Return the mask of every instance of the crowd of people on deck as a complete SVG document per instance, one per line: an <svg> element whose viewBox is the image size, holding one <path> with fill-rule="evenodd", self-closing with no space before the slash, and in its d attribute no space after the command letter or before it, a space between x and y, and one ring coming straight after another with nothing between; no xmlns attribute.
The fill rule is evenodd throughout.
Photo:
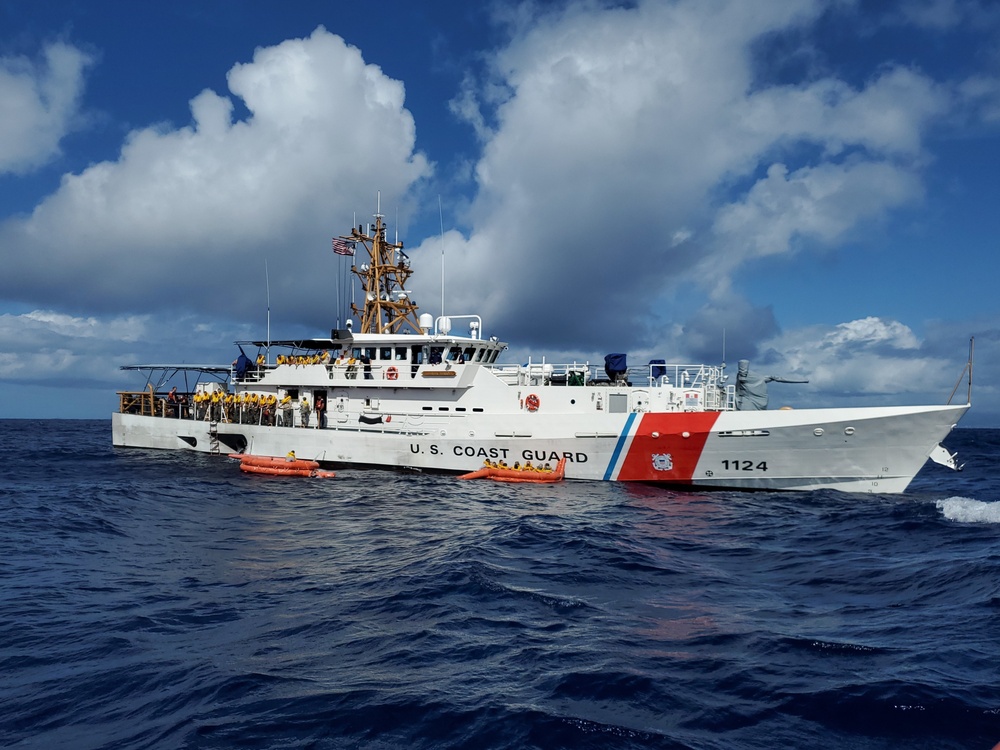
<svg viewBox="0 0 1000 750"><path fill-rule="evenodd" d="M287 391L280 400L273 394L262 394L247 392L234 394L221 390L206 391L200 390L192 394L190 408L187 394L179 393L174 386L166 397L167 408L165 412L168 417L189 418L193 415L194 419L205 421L220 421L239 424L255 424L268 426L309 427L313 411L316 416L315 428L326 428L326 401L322 395L318 395L312 404L306 394L295 400ZM298 425L295 424L294 413L297 409L299 413Z"/></svg>
<svg viewBox="0 0 1000 750"><path fill-rule="evenodd" d="M210 393L206 391L194 393L195 419L209 421L224 421L233 423L272 425L277 424L277 397L273 394L268 395L245 392L236 394L215 390Z"/></svg>
<svg viewBox="0 0 1000 750"><path fill-rule="evenodd" d="M281 365L286 364L300 366L305 365L328 364L330 361L330 353L324 350L320 353L309 355L278 355L276 359L276 364ZM262 354L258 359L258 365L265 364Z"/></svg>
<svg viewBox="0 0 1000 750"><path fill-rule="evenodd" d="M196 391L191 395L179 392L174 386L167 395L165 415L177 418L193 418L197 420L276 426L292 426L309 427L313 412L316 417L315 428L326 428L326 402L320 394L312 405L306 395L295 400L287 391L280 399L274 394L260 394L248 392L234 394L221 389ZM338 349L335 364L346 369L348 378L357 377L359 363L366 379L372 378L370 357L362 355L358 360L348 352ZM328 365L331 361L331 352L324 350L310 355L278 355L275 361L277 365ZM268 365L263 352L256 357L255 364L260 370ZM297 408L299 414L298 425L295 424L294 413Z"/></svg>
<svg viewBox="0 0 1000 750"><path fill-rule="evenodd" d="M362 366L365 379L372 379L371 358L363 353L358 357L347 351L338 349L336 358L332 359L330 352L326 350L308 355L290 355L281 354L276 357L275 364L280 365L302 366L309 365L327 365L331 363L346 370L347 378L356 378L358 365ZM265 355L259 354L256 360L257 369L262 369L267 366Z"/></svg>

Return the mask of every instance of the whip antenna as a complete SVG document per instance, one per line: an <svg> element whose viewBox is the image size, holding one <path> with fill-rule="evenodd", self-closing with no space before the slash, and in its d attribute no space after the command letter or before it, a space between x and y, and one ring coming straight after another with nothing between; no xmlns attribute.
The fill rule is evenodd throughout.
<svg viewBox="0 0 1000 750"><path fill-rule="evenodd" d="M266 293L266 334L267 342L265 352L265 356L268 362L269 360L270 336L270 314L269 291L269 280L267 260L265 257L265 271Z"/></svg>
<svg viewBox="0 0 1000 750"><path fill-rule="evenodd" d="M443 233L443 214L440 194L438 197L439 209L440 232L441 246L441 316L444 317L445 313L445 247Z"/></svg>

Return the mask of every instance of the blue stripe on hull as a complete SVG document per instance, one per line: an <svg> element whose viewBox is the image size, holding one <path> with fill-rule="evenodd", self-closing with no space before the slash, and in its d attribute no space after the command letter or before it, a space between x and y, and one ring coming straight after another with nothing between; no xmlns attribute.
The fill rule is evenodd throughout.
<svg viewBox="0 0 1000 750"><path fill-rule="evenodd" d="M630 434L632 425L636 417L635 412L629 414L612 455L604 476L604 481L611 481L613 473L626 442Z"/></svg>

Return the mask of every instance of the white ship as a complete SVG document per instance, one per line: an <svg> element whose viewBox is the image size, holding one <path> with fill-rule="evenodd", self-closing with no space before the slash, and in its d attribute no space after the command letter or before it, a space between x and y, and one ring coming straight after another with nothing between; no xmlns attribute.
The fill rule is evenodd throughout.
<svg viewBox="0 0 1000 750"><path fill-rule="evenodd" d="M364 306L351 305L361 325L331 332L329 339L239 342L241 355L232 366L132 365L123 368L146 373L146 390L120 393L120 410L111 416L114 446L282 457L291 452L327 467L377 467L461 473L480 468L485 461L553 466L564 457L566 479L647 482L677 487L788 490L834 489L851 492L902 493L928 459L956 469L955 457L940 445L971 404L951 405L766 410L765 380L748 371L745 361L731 380L721 365L651 363L629 367L624 355L609 355L600 366L588 362L501 364L506 343L486 335L479 315L419 316L405 285L412 272L401 243L387 242L382 216L333 241L342 253L368 254L364 262L351 268L363 288ZM261 353L255 361L243 354L243 346L253 344ZM971 356L967 367L971 392Z"/></svg>

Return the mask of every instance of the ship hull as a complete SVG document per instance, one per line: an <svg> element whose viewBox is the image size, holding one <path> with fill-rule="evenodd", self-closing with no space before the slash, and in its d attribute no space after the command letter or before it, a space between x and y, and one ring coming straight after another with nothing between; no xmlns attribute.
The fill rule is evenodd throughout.
<svg viewBox="0 0 1000 750"><path fill-rule="evenodd" d="M284 456L290 451L328 466L368 466L462 473L477 469L485 460L553 465L566 458L566 479L647 482L679 487L757 490L836 490L871 493L901 493L969 407L963 406L875 407L737 412L639 412L593 416L566 415L474 416L436 420L398 415L372 424L332 419L325 429L220 423L118 413L112 415L113 444L123 447Z"/></svg>

